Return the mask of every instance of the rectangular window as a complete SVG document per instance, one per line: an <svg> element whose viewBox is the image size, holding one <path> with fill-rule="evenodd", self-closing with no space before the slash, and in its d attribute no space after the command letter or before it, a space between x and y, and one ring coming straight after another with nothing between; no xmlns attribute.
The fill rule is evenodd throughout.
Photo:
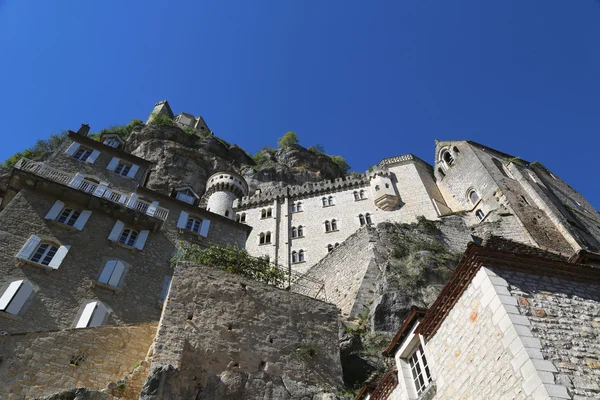
<svg viewBox="0 0 600 400"><path fill-rule="evenodd" d="M41 243L38 247L32 256L31 261L37 263L48 266L52 260L59 248L46 243Z"/></svg>
<svg viewBox="0 0 600 400"><path fill-rule="evenodd" d="M122 162L119 162L114 172L118 174L123 176L127 176L132 166L131 164L126 164Z"/></svg>
<svg viewBox="0 0 600 400"><path fill-rule="evenodd" d="M134 246L138 233L138 232L132 229L126 228L121 233L119 240L120 243L125 244L129 246Z"/></svg>
<svg viewBox="0 0 600 400"><path fill-rule="evenodd" d="M116 288L119 287L121 281L125 270L125 264L119 260L110 260L105 263L102 273L98 279L98 282L112 286Z"/></svg>
<svg viewBox="0 0 600 400"><path fill-rule="evenodd" d="M65 208L60 215L57 220L57 222L62 223L69 226L73 226L77 220L80 214L81 213L77 210L72 209L70 208Z"/></svg>
<svg viewBox="0 0 600 400"><path fill-rule="evenodd" d="M417 395L421 394L429 384L431 381L431 377L428 366L426 358L421 345L419 345L409 359L409 364L413 381L416 389Z"/></svg>
<svg viewBox="0 0 600 400"><path fill-rule="evenodd" d="M86 161L92 153L92 150L80 146L77 150L73 155L74 158L81 161Z"/></svg>
<svg viewBox="0 0 600 400"><path fill-rule="evenodd" d="M29 298L30 298L34 291L32 286L27 280L18 280L10 283L0 298L0 310L13 315L18 315Z"/></svg>
<svg viewBox="0 0 600 400"><path fill-rule="evenodd" d="M76 328L95 327L100 326L104 324L109 314L108 310L101 302L97 301L92 301L94 302L87 303L84 308L76 325Z"/></svg>

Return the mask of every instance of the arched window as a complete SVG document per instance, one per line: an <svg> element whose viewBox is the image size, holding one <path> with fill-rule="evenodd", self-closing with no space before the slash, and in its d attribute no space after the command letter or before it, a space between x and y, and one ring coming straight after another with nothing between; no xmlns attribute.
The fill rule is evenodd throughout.
<svg viewBox="0 0 600 400"><path fill-rule="evenodd" d="M298 262L303 262L305 261L304 252L303 250L299 250L298 255Z"/></svg>
<svg viewBox="0 0 600 400"><path fill-rule="evenodd" d="M297 207L296 203L292 203L291 210L292 214L293 213L297 212Z"/></svg>
<svg viewBox="0 0 600 400"><path fill-rule="evenodd" d="M328 244L327 248L328 252L331 252L333 250L333 246L330 244Z"/></svg>
<svg viewBox="0 0 600 400"><path fill-rule="evenodd" d="M471 190L469 193L469 199L472 204L475 205L479 200L480 199L478 194L475 190Z"/></svg>
<svg viewBox="0 0 600 400"><path fill-rule="evenodd" d="M240 222L246 222L246 213L242 213L240 218Z"/></svg>
<svg viewBox="0 0 600 400"><path fill-rule="evenodd" d="M366 213L365 216L366 224L370 225L372 224L371 215L368 213Z"/></svg>
<svg viewBox="0 0 600 400"><path fill-rule="evenodd" d="M136 240L139 233L135 230L130 228L125 228L121 233L118 242L129 246L134 246Z"/></svg>
<svg viewBox="0 0 600 400"><path fill-rule="evenodd" d="M359 196L360 194L360 199L364 199L365 198L365 194L364 190L360 190Z"/></svg>
<svg viewBox="0 0 600 400"><path fill-rule="evenodd" d="M236 214L236 222L241 222L241 216L240 214Z"/></svg>
<svg viewBox="0 0 600 400"><path fill-rule="evenodd" d="M272 209L270 208L269 207L266 211L266 217L268 218L272 217Z"/></svg>
<svg viewBox="0 0 600 400"><path fill-rule="evenodd" d="M323 207L326 207L328 205L327 198L325 197L322 198L322 203Z"/></svg>
<svg viewBox="0 0 600 400"><path fill-rule="evenodd" d="M365 217L361 214L357 217L359 217L359 221L361 226L365 225L366 221L365 223Z"/></svg>
<svg viewBox="0 0 600 400"><path fill-rule="evenodd" d="M331 196L329 196L328 199L328 205L330 206L334 205L333 197Z"/></svg>
<svg viewBox="0 0 600 400"><path fill-rule="evenodd" d="M265 238L265 243L271 243L271 233L269 230L267 233L266 231Z"/></svg>
<svg viewBox="0 0 600 400"><path fill-rule="evenodd" d="M299 212L303 210L302 208L302 204L303 203L299 202L297 204L297 211Z"/></svg>
<svg viewBox="0 0 600 400"><path fill-rule="evenodd" d="M266 209L262 209L261 212L261 218L263 219L267 217L267 213Z"/></svg>
<svg viewBox="0 0 600 400"><path fill-rule="evenodd" d="M354 199L355 201L360 199L360 196L358 192L356 191L354 191Z"/></svg>
<svg viewBox="0 0 600 400"><path fill-rule="evenodd" d="M331 222L331 229L332 231L336 231L337 229L337 222L334 218Z"/></svg>
<svg viewBox="0 0 600 400"><path fill-rule="evenodd" d="M481 221L485 218L485 215L483 211L479 209L478 209L475 214L477 218L478 218L480 222Z"/></svg>
<svg viewBox="0 0 600 400"><path fill-rule="evenodd" d="M292 227L292 238L296 238L298 235L297 229L296 227Z"/></svg>
<svg viewBox="0 0 600 400"><path fill-rule="evenodd" d="M339 245L339 243L336 242L334 246L336 249Z"/></svg>
<svg viewBox="0 0 600 400"><path fill-rule="evenodd" d="M302 237L304 236L303 231L303 226L299 225L301 226L298 226L298 237Z"/></svg>
<svg viewBox="0 0 600 400"><path fill-rule="evenodd" d="M265 244L265 235L264 233L260 233L259 236L259 244Z"/></svg>
<svg viewBox="0 0 600 400"><path fill-rule="evenodd" d="M326 232L330 232L331 230L331 226L330 221L325 221L325 230Z"/></svg>
<svg viewBox="0 0 600 400"><path fill-rule="evenodd" d="M492 161L502 174L504 176L510 179L514 179L514 178L510 172L503 164L501 161L495 158L492 158Z"/></svg>
<svg viewBox="0 0 600 400"><path fill-rule="evenodd" d="M30 259L32 262L48 266L52 260L59 248L49 243L40 243L36 250Z"/></svg>
<svg viewBox="0 0 600 400"><path fill-rule="evenodd" d="M297 253L296 251L292 251L291 255L291 259L292 263L296 263L298 262L298 258Z"/></svg>
<svg viewBox="0 0 600 400"><path fill-rule="evenodd" d="M455 146L454 145L453 150L455 153L456 154L458 155L460 153L457 147Z"/></svg>
<svg viewBox="0 0 600 400"><path fill-rule="evenodd" d="M447 150L443 150L441 156L442 161L444 162L447 167L449 167L453 165L454 161L454 159L451 153Z"/></svg>
<svg viewBox="0 0 600 400"><path fill-rule="evenodd" d="M226 210L225 212L225 216L228 217L229 215L229 210Z"/></svg>
<svg viewBox="0 0 600 400"><path fill-rule="evenodd" d="M186 229L199 234L202 223L202 221L203 220L190 217L191 218L187 218Z"/></svg>

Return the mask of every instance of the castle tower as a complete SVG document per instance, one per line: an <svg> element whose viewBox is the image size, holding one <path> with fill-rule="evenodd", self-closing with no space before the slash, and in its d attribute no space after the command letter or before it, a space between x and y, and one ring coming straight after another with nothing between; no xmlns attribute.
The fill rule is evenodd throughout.
<svg viewBox="0 0 600 400"><path fill-rule="evenodd" d="M233 210L233 204L235 200L248 194L248 186L243 177L235 173L229 172L217 172L208 179L205 196L207 199L207 211L222 215L231 219L235 219L235 214Z"/></svg>
<svg viewBox="0 0 600 400"><path fill-rule="evenodd" d="M387 168L375 167L375 169L368 174L370 180L370 184L372 189L374 202L377 207L383 210L388 211L393 210L399 202L400 199L394 188L393 181L393 175Z"/></svg>
<svg viewBox="0 0 600 400"><path fill-rule="evenodd" d="M159 114L163 114L169 118L173 118L175 116L174 115L169 105L167 100L163 100L156 103L146 122L147 125L152 119L153 119L155 115Z"/></svg>

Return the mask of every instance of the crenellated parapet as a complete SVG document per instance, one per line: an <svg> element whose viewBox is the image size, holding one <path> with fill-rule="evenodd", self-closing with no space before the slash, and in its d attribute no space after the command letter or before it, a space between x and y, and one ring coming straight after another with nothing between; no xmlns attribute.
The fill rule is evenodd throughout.
<svg viewBox="0 0 600 400"><path fill-rule="evenodd" d="M275 187L264 191L257 191L257 193L251 196L247 196L243 197L236 202L235 207L237 210L241 210L260 206L270 204L277 199L282 199L288 197L294 199L332 193L339 191L357 188L365 187L369 185L369 181L366 176L362 175L358 177L354 176L349 176L332 180L327 180L316 182L308 182L301 185Z"/></svg>
<svg viewBox="0 0 600 400"><path fill-rule="evenodd" d="M208 179L206 190L202 202L206 201L206 206L207 210L231 219L235 219L235 213L233 209L235 200L248 194L248 186L244 178L237 174L232 172L225 172L221 171L214 174Z"/></svg>

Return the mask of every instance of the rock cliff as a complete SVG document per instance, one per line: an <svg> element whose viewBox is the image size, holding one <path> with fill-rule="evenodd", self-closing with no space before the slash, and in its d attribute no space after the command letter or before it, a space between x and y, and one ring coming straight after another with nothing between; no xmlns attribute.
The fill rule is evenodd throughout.
<svg viewBox="0 0 600 400"><path fill-rule="evenodd" d="M127 150L133 154L156 164L149 178L148 187L167 194L173 187L189 185L200 194L204 193L207 179L214 173L220 170L232 170L243 175L247 181L251 192L257 188L266 189L273 186L292 185L342 177L342 170L326 155L310 151L299 145L278 149L264 149L259 152L259 164L237 145L232 145L211 134L200 135L187 133L175 126L160 126L151 124L133 130L127 142Z"/></svg>

